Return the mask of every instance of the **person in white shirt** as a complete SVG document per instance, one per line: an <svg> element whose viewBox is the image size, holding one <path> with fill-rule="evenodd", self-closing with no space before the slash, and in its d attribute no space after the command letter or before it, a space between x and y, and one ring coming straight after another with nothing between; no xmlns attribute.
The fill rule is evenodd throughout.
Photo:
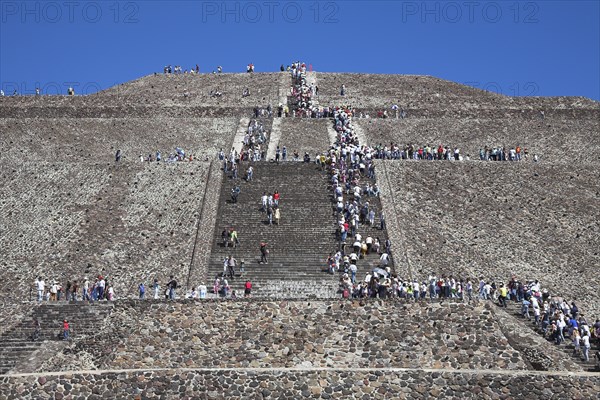
<svg viewBox="0 0 600 400"><path fill-rule="evenodd" d="M89 281L87 277L85 277L84 280L82 288L82 297L83 301L88 301L90 300L89 289Z"/></svg>
<svg viewBox="0 0 600 400"><path fill-rule="evenodd" d="M57 299L57 295L59 288L58 282L54 281L50 288L50 300L52 301L56 301Z"/></svg>
<svg viewBox="0 0 600 400"><path fill-rule="evenodd" d="M484 299L489 300L491 299L491 293L492 287L489 283L485 283L485 284L483 287Z"/></svg>
<svg viewBox="0 0 600 400"><path fill-rule="evenodd" d="M564 315L561 313L557 321L557 328L556 343L557 345L561 344L564 340L564 335L563 331L566 326L566 324L564 320Z"/></svg>
<svg viewBox="0 0 600 400"><path fill-rule="evenodd" d="M357 240L356 239L352 245L352 248L357 255L360 254L360 251L362 247L362 243Z"/></svg>
<svg viewBox="0 0 600 400"><path fill-rule="evenodd" d="M381 264L384 268L385 267L388 265L389 261L389 256L385 251L380 257Z"/></svg>
<svg viewBox="0 0 600 400"><path fill-rule="evenodd" d="M35 285L37 292L37 301L42 301L44 293L45 287L45 282L43 281L41 276L39 277L38 277L35 283Z"/></svg>
<svg viewBox="0 0 600 400"><path fill-rule="evenodd" d="M416 301L419 297L420 286L416 279L415 279L412 285L413 285L413 294Z"/></svg>
<svg viewBox="0 0 600 400"><path fill-rule="evenodd" d="M114 301L115 299L115 294L114 290L112 286L109 286L107 292L107 297L109 301Z"/></svg>
<svg viewBox="0 0 600 400"><path fill-rule="evenodd" d="M98 282L98 289L99 293L98 296L98 300L103 300L105 296L104 295L106 284L106 282L103 277L100 277L100 279Z"/></svg>
<svg viewBox="0 0 600 400"><path fill-rule="evenodd" d="M268 197L266 193L267 192L264 192L261 198L262 211L266 211L267 207Z"/></svg>
<svg viewBox="0 0 600 400"><path fill-rule="evenodd" d="M532 306L534 309L538 308L539 310L539 304L538 299L534 296L532 296L530 301L531 301Z"/></svg>
<svg viewBox="0 0 600 400"><path fill-rule="evenodd" d="M370 254L372 250L373 240L374 239L370 236L368 236L365 241L367 245L367 254Z"/></svg>
<svg viewBox="0 0 600 400"><path fill-rule="evenodd" d="M202 282L198 287L199 298L203 299L206 298L207 292L207 287Z"/></svg>
<svg viewBox="0 0 600 400"><path fill-rule="evenodd" d="M361 189L358 185L354 187L354 197L356 201L360 202L361 196Z"/></svg>
<svg viewBox="0 0 600 400"><path fill-rule="evenodd" d="M584 333L580 340L582 349L583 349L583 357L584 361L589 362L590 339L589 333L588 332L584 332Z"/></svg>

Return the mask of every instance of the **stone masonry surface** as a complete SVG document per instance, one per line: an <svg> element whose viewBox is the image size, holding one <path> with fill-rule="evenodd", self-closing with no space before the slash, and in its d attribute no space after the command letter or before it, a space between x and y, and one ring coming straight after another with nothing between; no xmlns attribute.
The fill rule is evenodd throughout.
<svg viewBox="0 0 600 400"><path fill-rule="evenodd" d="M600 176L597 167L584 165L501 163L497 165L478 162L394 162L384 164L395 191L391 200L396 203L397 218L406 237L406 246L413 274L423 279L433 272L477 279L482 276L486 279L504 283L514 274L525 280L539 279L555 295L578 301L589 320L594 321L600 314L598 298L600 283L597 268L600 262L600 231L596 222L600 219Z"/></svg>
<svg viewBox="0 0 600 400"><path fill-rule="evenodd" d="M187 277L205 185L207 181L208 163L196 162L172 164L124 163L119 165L58 163L22 163L3 170L2 177L0 213L7 232L0 237L0 245L3 249L2 264L5 278L0 284L1 292L27 294L36 277L41 275L49 285L55 278L64 286L67 280L75 279L81 283L84 277L92 279L98 274L108 275L118 296L129 296L143 279L148 285L155 277L163 284L171 273L177 274L180 281Z"/></svg>
<svg viewBox="0 0 600 400"><path fill-rule="evenodd" d="M600 158L600 137L592 133L600 131L600 109L595 112L587 113L581 112L574 116L548 116L543 120L538 118L506 117L502 115L487 117L408 118L404 119L389 118L385 119L359 119L355 122L365 133L368 145L375 146L380 144L389 146L392 142L402 148L408 144L420 146L449 146L453 149L457 146L463 156L469 155L471 160L479 160L479 150L487 146L491 148L504 146L508 149L518 146L529 150L529 162L531 162L533 154L537 154L541 161L556 163L581 163L598 162ZM568 136L563 133L570 132Z"/></svg>
<svg viewBox="0 0 600 400"><path fill-rule="evenodd" d="M331 120L327 119L293 118L284 118L281 124L281 137L279 143L280 147L286 146L288 153L288 159L290 159L294 151L297 151L302 158L305 152L308 152L312 160L317 155L329 149L330 144L327 129L331 124Z"/></svg>
<svg viewBox="0 0 600 400"><path fill-rule="evenodd" d="M98 373L71 373L36 376L29 375L0 377L0 399L99 399L114 398L151 399L298 399L302 398L325 399L490 399L522 399L526 398L578 400L596 399L600 388L600 377L587 375L581 376L553 374L512 375L482 371L436 371L415 369L405 370L267 370L213 370L173 369L168 370L110 371Z"/></svg>
<svg viewBox="0 0 600 400"><path fill-rule="evenodd" d="M160 150L164 159L178 147L186 151L186 155L193 154L197 160L213 159L219 150L230 146L237 122L235 118L162 118L59 118L55 119L35 118L0 118L0 131L4 131L0 139L0 145L3 150L0 160L4 162L42 161L89 162L113 161L117 148L122 150L122 161L139 162L140 155L146 157L151 153L154 157L156 151Z"/></svg>
<svg viewBox="0 0 600 400"><path fill-rule="evenodd" d="M256 185L242 182L241 204L250 206L239 226L239 207L225 202L233 181L223 176L215 159L220 147L228 152L241 118L251 118L253 107L277 106L289 91L290 79L287 73L150 75L89 96L9 96L0 98L0 246L2 250L0 290L0 331L1 369L15 375L0 376L0 399L200 398L205 399L319 398L596 399L600 390L600 377L583 371L561 347L555 349L514 314L485 304L432 303L414 304L396 300L370 301L274 299L305 292L321 297L336 296L337 281L317 268L336 244L325 177L314 164L285 167L255 163ZM480 146L522 146L539 155L540 163L377 161L377 174L397 273L425 279L430 272L504 281L514 274L523 279L538 279L554 294L578 301L589 321L600 315L597 267L599 263L599 102L579 97L507 97L427 76L316 73L310 75L319 87L319 106L349 105L372 116L396 104L407 111L406 119L353 119L368 144L455 145L475 159ZM28 301L35 276L42 275L47 283L107 274L119 298L136 296L136 284L175 275L181 286L214 276L229 249L218 247L219 231L226 226L240 228L242 244L233 254L246 260L256 291L272 299L180 301L129 300L87 305L63 302L37 306ZM264 120L267 131L275 127L282 146L311 154L328 150L332 121L289 118L271 126L271 119ZM282 227L268 227L258 209L260 193L282 188ZM160 149L164 157L178 146L195 155L195 162L141 164L138 157ZM258 257L257 240L270 240L272 264L252 265ZM30 342L30 318L36 314L44 320L43 341ZM71 342L56 341L64 315L73 320L74 336ZM123 150L122 162L114 164L115 149ZM346 96L340 96L340 85L346 84ZM322 183L323 191L309 191ZM231 285L244 283L237 276ZM247 87L251 96L241 97Z"/></svg>
<svg viewBox="0 0 600 400"><path fill-rule="evenodd" d="M439 114L472 115L498 114L498 110L512 111L516 115L528 114L537 116L540 110L567 111L592 109L598 112L599 104L587 98L575 97L554 97L550 98L532 97L509 97L429 76L322 73L316 73L319 89L319 104L324 106L346 104L351 105L356 109L370 112L387 110L391 114L391 106L395 104L407 110L409 115L430 115ZM340 96L340 89L343 83L346 87L346 96Z"/></svg>
<svg viewBox="0 0 600 400"><path fill-rule="evenodd" d="M388 367L456 369L493 369L522 370L528 367L519 353L510 346L497 325L490 310L483 306L470 306L462 304L415 304L396 301L326 301L318 300L296 301L265 301L247 300L219 302L210 300L181 302L171 304L148 302L119 302L109 319L106 330L122 340L113 346L112 355L97 366L101 369L175 367L361 367L384 368Z"/></svg>

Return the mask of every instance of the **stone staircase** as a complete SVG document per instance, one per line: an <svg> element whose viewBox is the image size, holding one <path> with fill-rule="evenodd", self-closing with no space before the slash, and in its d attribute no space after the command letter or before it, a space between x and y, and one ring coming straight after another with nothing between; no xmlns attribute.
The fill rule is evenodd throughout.
<svg viewBox="0 0 600 400"><path fill-rule="evenodd" d="M260 116L257 118L255 118L254 112L250 117L246 118L250 121L256 119L263 126L265 134L266 141L260 145L262 152L264 152L266 158L267 151L269 147L273 125L274 117L270 118L266 116ZM241 143L244 137L243 133L239 138L236 136L233 147L237 150L246 150L250 147L244 145L238 142L238 138ZM244 134L247 132L248 127L246 126L244 130ZM273 115L276 115L276 106L274 109Z"/></svg>
<svg viewBox="0 0 600 400"><path fill-rule="evenodd" d="M69 321L72 338L79 339L93 334L101 325L104 319L109 315L113 308L113 303L57 302L45 303L34 305L29 317L24 319L12 329L0 335L0 374L7 374L21 363L32 362L35 358L34 353L43 348L50 342L57 342L62 340L62 323L65 318ZM33 320L35 316L40 323L41 327L39 338L35 341L31 340L34 331Z"/></svg>
<svg viewBox="0 0 600 400"><path fill-rule="evenodd" d="M333 212L327 188L327 176L313 163L288 162L278 164L261 162L254 164L254 179L250 183L240 179L234 180L226 176L222 187L206 285L211 289L215 276L223 272L223 258L233 255L239 263L244 259L246 275L242 277L236 276L230 286L241 294L246 278L253 283L253 295L276 297L303 297L311 295L322 297L336 296L338 281L326 272L326 258L335 248L335 228L333 224ZM272 193L279 190L281 197L280 203L281 219L280 225L269 225L266 214L260 210L262 192ZM233 227L237 230L240 244L237 248L223 247L221 239L221 230ZM260 264L260 241L266 241L270 252L268 264ZM237 204L232 204L230 195L232 187L240 184L241 192ZM250 163L242 163L240 176L243 176Z"/></svg>
<svg viewBox="0 0 600 400"><path fill-rule="evenodd" d="M553 339L545 338L548 342L553 343L555 348L562 353L564 357L569 359L580 366L581 366L582 370L590 372L597 371L596 367L596 360L595 356L596 352L600 351L600 343L595 339L590 340L591 347L589 353L589 361L585 362L582 358L582 346L579 356L573 355L574 346L571 337L566 337L567 331L565 327L565 341L559 345L555 345ZM508 301L507 313L516 318L524 320L524 318L521 314L521 308L520 303L516 303L512 301ZM544 337L541 326L534 323L533 310L530 309L531 321L524 321L526 326L528 326L534 332L531 334L536 334ZM587 322L592 324L596 321L589 321Z"/></svg>

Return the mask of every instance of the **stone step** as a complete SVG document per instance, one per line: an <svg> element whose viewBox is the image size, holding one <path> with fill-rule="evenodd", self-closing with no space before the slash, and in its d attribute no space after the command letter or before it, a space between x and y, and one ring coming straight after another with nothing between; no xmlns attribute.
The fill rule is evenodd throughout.
<svg viewBox="0 0 600 400"><path fill-rule="evenodd" d="M588 363L581 359L581 351L578 357L573 356L574 345L573 344L570 337L565 336L565 340L562 344L555 346L565 357L569 357L573 361L581 366L585 371L594 371L595 363L594 355L596 351L600 351L600 343L593 341L590 342L591 346L589 355L591 360ZM523 319L521 312L520 306L516 306L515 302L509 302L509 305L512 309L510 313L516 318ZM531 323L527 323L525 324L531 328L533 334L542 335L541 327L533 323L533 317ZM547 342L554 343L552 339L546 337ZM532 311L529 312L533 315Z"/></svg>
<svg viewBox="0 0 600 400"><path fill-rule="evenodd" d="M267 284L271 286L270 280L280 280L287 281L322 278L326 257L335 247L335 229L327 185L327 177L315 164L295 163L254 163L254 178L252 182L224 178L219 204L219 208L208 270L207 283L213 280L214 276L223 272L223 259L232 254L238 261L238 271L241 259L245 260L246 277L251 280L266 279ZM275 189L281 193L280 205L282 213L282 225L267 225L266 213L260 210L262 192L272 193ZM223 247L221 239L222 228L236 227L241 244L237 248ZM266 241L270 252L268 264L258 264L260 257L259 245L260 241ZM241 193L236 204L229 202L231 188L235 184L240 185ZM302 182L313 182L313 190L306 190ZM241 163L241 171L245 172L249 163Z"/></svg>
<svg viewBox="0 0 600 400"><path fill-rule="evenodd" d="M0 336L0 373L7 373L19 363L25 360L34 352L45 345L49 341L56 341L62 338L62 322L65 318L69 320L72 334L79 337L95 332L104 319L109 315L113 308L112 304L106 303L102 305L72 302L45 302L41 303L33 303L31 313L18 324ZM30 341L33 332L32 323L34 316L38 319L41 327L38 341Z"/></svg>

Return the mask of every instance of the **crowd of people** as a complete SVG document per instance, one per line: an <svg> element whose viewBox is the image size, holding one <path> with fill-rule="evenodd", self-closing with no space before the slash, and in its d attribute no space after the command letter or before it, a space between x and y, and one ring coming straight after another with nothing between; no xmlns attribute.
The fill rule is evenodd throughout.
<svg viewBox="0 0 600 400"><path fill-rule="evenodd" d="M226 298L227 297L234 299L239 297L237 291L231 288L227 279L225 276L216 276L213 284L212 291L214 296ZM192 291L188 297L191 298L206 298L206 287L202 284L197 288L192 290ZM250 280L246 280L244 284L244 292L243 297L251 297L252 288L252 284Z"/></svg>
<svg viewBox="0 0 600 400"><path fill-rule="evenodd" d="M353 110L349 106L320 108L315 100L317 89L308 85L303 63L293 75L295 87L291 90L296 96L298 112L319 118L324 117L333 118L334 128L336 132L335 142L327 152L317 155L316 162L329 172L332 194L334 212L337 222L336 236L339 243L337 251L329 255L326 262L328 271L333 274L339 271L345 271L345 276L352 285L356 284L356 277L359 260L375 255L379 261L378 271L390 271L392 263L391 252L391 243L389 239L383 241L378 237L372 237L367 229L378 229L382 231L386 228L383 210L378 210L375 205L380 192L377 182L373 160L375 158L374 150L360 144L352 122ZM348 288L342 288L346 298L351 294ZM346 89L344 85L341 89L341 95Z"/></svg>
<svg viewBox="0 0 600 400"><path fill-rule="evenodd" d="M375 180L376 176L372 162L373 158L391 159L463 160L459 150L441 145L437 147L407 145L402 149L395 145L371 147L360 144L352 125L353 110L349 106L333 108L333 114L337 138L327 155L320 155L320 161L329 167L338 224L337 234L340 245L338 251L327 258L328 272L340 274L340 286L343 297L397 297L417 300L446 298L475 299L493 299L505 306L509 299L522 303L523 315L529 318L529 306L534 310L535 322L543 333L559 344L564 341L565 328L574 345L574 354L589 361L590 339L600 340L600 320L590 326L581 314L577 320L578 310L574 302L570 305L563 299L551 299L547 290L541 290L538 280L522 284L514 278L506 285L486 281L482 278L476 286L470 279L457 279L451 276L429 276L427 280L403 280L391 271L391 243L387 239L384 248L379 237L374 238L369 235L365 238L359 233L362 224L374 227L376 210L370 209L369 196L378 194L377 184L368 182L361 188L361 178ZM518 146L499 157L498 150L485 148L483 160L516 161L526 158L527 151ZM374 253L379 259L379 265L368 269L363 280L357 281L358 261ZM381 212L380 219L380 230L385 229L385 220ZM348 234L351 238L352 249L345 248ZM296 85L301 86L305 84L301 75ZM309 103L299 105L306 108L312 107ZM342 87L342 95L346 88Z"/></svg>
<svg viewBox="0 0 600 400"><path fill-rule="evenodd" d="M430 276L426 279L403 279L393 273L391 241L364 232L368 228L377 228L383 232L386 228L384 212L372 203L380 194L373 159L454 160L463 160L460 148L441 144L437 146L408 144L403 146L393 143L371 147L359 143L352 120L356 113L351 106L321 107L318 103L318 86L308 82L305 63L296 62L286 69L291 72L293 83L290 93L296 104L293 115L317 118L332 118L337 137L330 149L316 158L316 162L328 169L337 224L337 238L340 247L327 258L327 269L331 274L339 273L341 289L345 297L397 297L417 300L447 298L496 300L505 307L509 300L521 303L523 316L530 319L530 310L534 315L534 323L547 335L560 344L568 337L572 339L576 350L582 349L582 356L588 360L589 338L600 338L600 322L589 325L574 303L569 304L561 299L552 299L546 290L540 290L539 281L523 284L512 279L506 286L481 279L477 285L469 279ZM256 107L243 139L243 150L238 154L233 148L227 156L221 148L218 155L225 173L231 172L233 178L237 178L240 161L260 161L265 159L267 133L260 118L273 116L271 105L264 108ZM40 276L35 283L38 301L81 300L88 301L115 300L114 290L105 277L100 275L91 283L86 277L81 284L71 280L63 287L55 281L48 288ZM519 146L486 148L479 150L480 161L519 161L528 159L528 150ZM227 278L232 279L236 276L238 261L231 255L223 259L223 273L215 278L212 293L227 297L231 289ZM279 192L261 196L261 210L266 214L266 224L279 224L281 216ZM160 151L139 158L143 162L161 161L172 162L194 159L178 146L165 160ZM362 280L357 279L359 262L375 254L379 262L377 266L369 269ZM222 231L223 246L235 248L239 243L237 232L233 227ZM166 299L176 298L177 283L172 276L162 293ZM207 293L206 285L200 284L184 296L194 298L205 298ZM286 161L288 157L287 148L277 146L276 161ZM267 243L260 243L261 263L268 263ZM161 298L161 285L155 279L151 287L155 299ZM163 73L188 73L179 66L166 66ZM250 164L245 173L245 179L252 182L254 170ZM396 117L406 118L406 110L392 107ZM140 300L145 298L146 286L141 282L138 287ZM287 106L279 105L278 117L288 114ZM245 295L249 296L252 286L248 280L245 286ZM233 188L232 197L235 203L240 192ZM244 273L244 259L239 264L241 277ZM300 155L295 150L292 159L300 162ZM117 162L121 161L122 154L120 149L115 156ZM343 84L339 92L343 97L347 89ZM248 64L247 72L254 72L254 65ZM306 154L303 160L310 163L310 157ZM189 72L200 72L197 66ZM386 110L379 117L387 118ZM233 290L231 297L237 296Z"/></svg>
<svg viewBox="0 0 600 400"><path fill-rule="evenodd" d="M383 210L377 210L371 199L375 199L379 196L379 192L373 160L375 158L371 148L361 145L352 124L353 111L351 107L346 106L334 108L334 128L337 134L336 142L329 151L325 159L321 158L328 167L331 179L332 195L335 204L334 208L337 221L337 235L340 245L338 251L327 259L329 272L344 271L343 277L354 286L356 282L356 276L358 269L358 261L374 253L379 260L379 265L376 270L390 274L392 261L391 256L391 242L387 238L384 243L379 237L373 237L367 233L363 236L360 232L370 228L377 228L383 232L386 228L385 218ZM349 297L351 292L347 286L342 286L344 297ZM349 240L351 248L345 244Z"/></svg>
<svg viewBox="0 0 600 400"><path fill-rule="evenodd" d="M481 277L478 281L450 276L430 274L426 279L408 279L400 277L387 268L377 268L366 272L363 279L356 282L356 269L351 262L345 262L340 270L340 285L344 293L344 297L361 298L385 298L392 297L410 299L416 301L437 301L445 299L455 299L469 302L483 300L495 301L500 307L507 307L510 301L519 305L521 315L533 324L536 329L545 337L558 345L570 342L573 346L573 355L585 361L590 361L590 350L594 341L600 345L600 320L590 321L582 314L574 301L570 302L561 297L551 295L550 290L543 288L538 280L532 280L521 283L514 275L506 284L485 279Z"/></svg>
<svg viewBox="0 0 600 400"><path fill-rule="evenodd" d="M188 70L189 69L184 69L179 65L171 66L173 65L168 65L163 68L163 73L166 74L196 74L200 73L199 65L197 64L193 67Z"/></svg>
<svg viewBox="0 0 600 400"><path fill-rule="evenodd" d="M367 149L372 155L372 157L379 159L398 160L438 160L457 161L470 160L471 156L467 154L463 156L459 147L452 147L448 145L439 144L438 146L410 144L410 143L403 146L393 142L388 145L380 143ZM479 159L483 161L517 161L528 160L528 149L523 149L519 146L508 148L488 148L486 145L485 149L479 149ZM537 161L538 157L534 155L532 160Z"/></svg>
<svg viewBox="0 0 600 400"><path fill-rule="evenodd" d="M392 143L388 146L380 143L372 148L373 157L380 159L427 160L449 160L456 161L463 160L463 157L458 147L451 148L450 146L441 144L437 146L409 144L402 146L396 143Z"/></svg>
<svg viewBox="0 0 600 400"><path fill-rule="evenodd" d="M256 162L265 159L266 151L267 135L270 133L265 130L264 125L257 117L251 120L250 121L243 139L243 147L242 154L240 154L240 161L246 161L251 160ZM255 114L256 116L258 113L258 108Z"/></svg>
<svg viewBox="0 0 600 400"><path fill-rule="evenodd" d="M290 94L294 101L297 108L294 111L294 116L310 116L314 110L318 108L316 99L318 96L318 86L308 83L307 76L306 63L297 62L292 64L291 71L292 80L293 84L290 89Z"/></svg>
<svg viewBox="0 0 600 400"><path fill-rule="evenodd" d="M266 214L266 223L272 226L274 221L276 225L279 225L281 216L280 205L280 194L276 189L273 194L267 194L267 192L263 192L263 194L261 197L261 211Z"/></svg>
<svg viewBox="0 0 600 400"><path fill-rule="evenodd" d="M517 146L505 147L490 147L486 146L479 149L479 159L483 161L527 161L529 158L529 152L527 148L523 148L518 145ZM538 161L538 157L535 153L533 156L533 161L536 162Z"/></svg>
<svg viewBox="0 0 600 400"><path fill-rule="evenodd" d="M95 301L106 300L111 301L115 299L115 292L113 287L106 276L98 275L94 280L90 280L86 277L80 282L76 280L69 280L62 286L56 279L47 284L41 276L36 279L32 287L36 292L37 301Z"/></svg>
<svg viewBox="0 0 600 400"><path fill-rule="evenodd" d="M173 152L171 152L166 156L158 149L154 154L150 153L146 156L139 154L138 158L140 162L156 162L160 163L161 161L170 164L178 162L188 161L190 162L195 160L194 155L190 153L188 154L180 147L176 147ZM117 163L121 162L125 155L121 149L118 149L115 154L115 162Z"/></svg>
<svg viewBox="0 0 600 400"><path fill-rule="evenodd" d="M116 294L112 283L107 276L98 275L95 279L91 280L86 277L80 281L74 280L67 281L65 285L61 285L58 281L53 280L51 284L47 284L41 276L36 279L32 287L36 292L37 301L73 301L71 302L84 301L90 302L99 301L112 301L116 300ZM164 291L156 278L150 287L148 288L144 282L139 283L138 288L139 298L142 299L146 298L146 291L151 288L153 299L159 299L164 296L167 299L175 299L178 286L177 281L171 276L169 281L165 284Z"/></svg>

